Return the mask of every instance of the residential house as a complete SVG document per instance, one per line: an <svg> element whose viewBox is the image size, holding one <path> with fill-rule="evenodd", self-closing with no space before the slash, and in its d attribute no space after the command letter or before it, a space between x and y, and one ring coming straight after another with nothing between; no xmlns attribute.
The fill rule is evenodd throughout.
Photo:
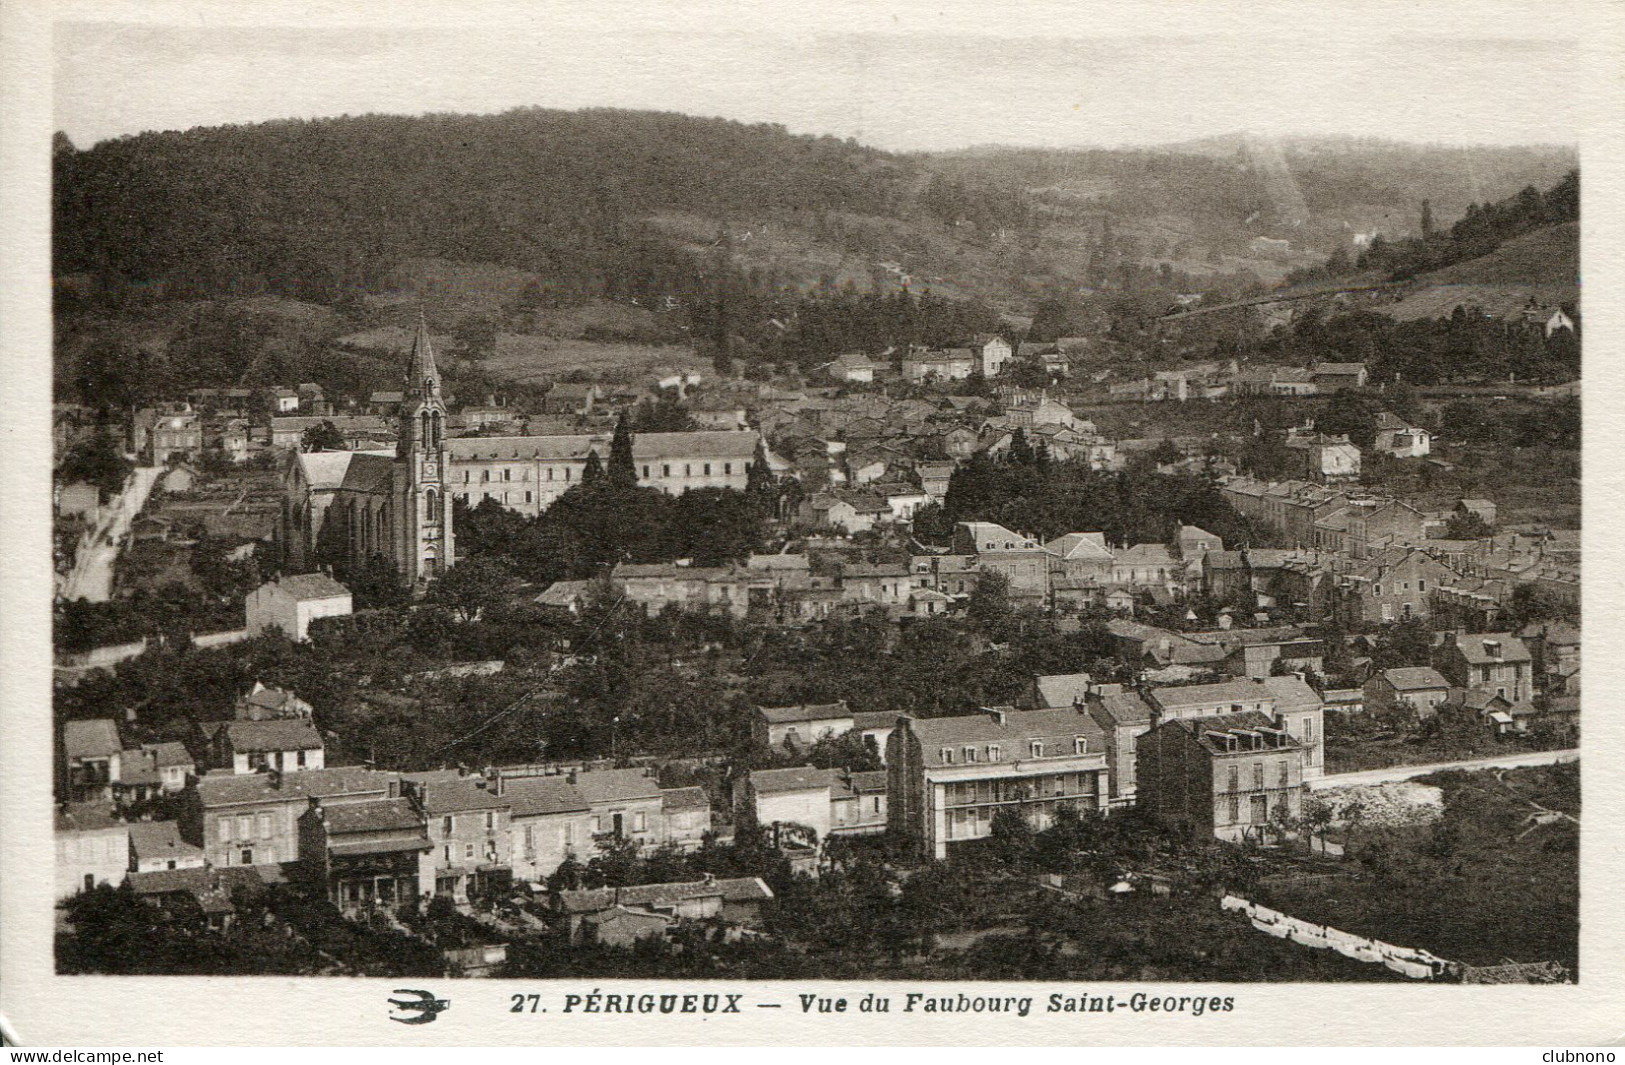
<svg viewBox="0 0 1625 1065"><path fill-rule="evenodd" d="M1438 706L1445 702L1450 692L1450 682L1432 667L1396 667L1375 672L1364 686L1364 701L1366 708L1376 711L1390 711L1404 706L1420 720L1425 720L1433 716Z"/></svg>
<svg viewBox="0 0 1625 1065"><path fill-rule="evenodd" d="M1029 709L1060 709L1081 706L1092 688L1091 676L1086 673L1033 676L1032 689L1028 697Z"/></svg>
<svg viewBox="0 0 1625 1065"><path fill-rule="evenodd" d="M325 768L325 753L323 741L311 718L302 717L264 720L235 720L205 725L213 765L236 774L255 774L267 769L288 773Z"/></svg>
<svg viewBox="0 0 1625 1065"><path fill-rule="evenodd" d="M1482 520L1486 525L1494 526L1496 521L1497 513L1496 505L1493 501L1485 499L1460 499L1454 509L1455 515L1459 517L1473 516Z"/></svg>
<svg viewBox="0 0 1625 1065"><path fill-rule="evenodd" d="M1357 389L1366 387L1368 380L1368 369L1364 362L1345 363L1321 362L1313 366L1314 382L1319 392L1323 393L1340 391L1346 389Z"/></svg>
<svg viewBox="0 0 1625 1065"><path fill-rule="evenodd" d="M951 381L968 379L977 370L978 360L969 349L964 348L941 350L930 350L915 348L902 361L903 375L913 383L922 383L929 380Z"/></svg>
<svg viewBox="0 0 1625 1065"><path fill-rule="evenodd" d="M509 803L510 851L513 873L518 880L540 882L552 875L567 858L584 861L592 856L595 844L592 838L591 804L568 775L509 777L498 773L498 795Z"/></svg>
<svg viewBox="0 0 1625 1065"><path fill-rule="evenodd" d="M831 808L829 818L829 834L837 836L880 834L886 831L888 823L887 800L888 774L886 770L852 771L834 769L829 770L831 785Z"/></svg>
<svg viewBox="0 0 1625 1065"><path fill-rule="evenodd" d="M1012 347L1006 340L999 336L991 334L981 334L971 339L970 348L975 356L983 376L990 379L999 375L1013 355Z"/></svg>
<svg viewBox="0 0 1625 1065"><path fill-rule="evenodd" d="M433 851L422 810L410 798L402 797L331 803L313 795L298 822L300 860L305 879L345 915L364 915L375 909L389 911L418 905L436 884Z"/></svg>
<svg viewBox="0 0 1625 1065"><path fill-rule="evenodd" d="M1262 682L1274 697L1274 720L1276 725L1286 731L1303 749L1302 775L1305 780L1319 778L1324 773L1324 716L1325 704L1321 696L1298 674L1265 677Z"/></svg>
<svg viewBox="0 0 1625 1065"><path fill-rule="evenodd" d="M955 553L974 557L976 568L981 572L999 573L1005 577L1011 599L1043 600L1048 597L1050 589L1050 566L1055 557L1035 539L1015 533L999 524L990 522L960 522L956 526L951 550Z"/></svg>
<svg viewBox="0 0 1625 1065"><path fill-rule="evenodd" d="M1487 633L1473 634L1457 633L1446 642L1440 656L1439 670L1457 686L1465 688L1481 688L1494 692L1514 705L1531 701L1533 694L1532 657L1524 642L1511 633Z"/></svg>
<svg viewBox="0 0 1625 1065"><path fill-rule="evenodd" d="M557 892L553 909L561 917L572 943L629 946L638 939L663 937L667 929L678 920L718 920L731 925L753 927L760 923L762 904L773 898L773 892L759 877L720 879L707 875L699 881Z"/></svg>
<svg viewBox="0 0 1625 1065"><path fill-rule="evenodd" d="M1242 679L1207 684L1156 687L1148 692L1147 699L1157 721L1184 720L1247 713L1259 714L1270 720L1274 727L1286 730L1304 750L1303 764L1310 769L1310 776L1318 776L1324 763L1323 701L1299 676Z"/></svg>
<svg viewBox="0 0 1625 1065"><path fill-rule="evenodd" d="M1426 552L1411 547L1394 547L1379 551L1370 558L1360 560L1337 578L1338 611L1346 626L1355 628L1372 623L1383 623L1431 616L1433 603L1432 593L1459 578L1454 571Z"/></svg>
<svg viewBox="0 0 1625 1065"><path fill-rule="evenodd" d="M55 817L55 882L56 898L61 899L102 885L117 886L123 882L130 865L129 825L117 818L111 805L105 802L69 803L57 811Z"/></svg>
<svg viewBox="0 0 1625 1065"><path fill-rule="evenodd" d="M815 842L821 843L830 836L833 798L831 770L803 766L779 769L755 770L750 773L741 796L743 808L751 812L757 824L765 828L777 828L788 824L813 830Z"/></svg>
<svg viewBox="0 0 1625 1065"><path fill-rule="evenodd" d="M920 481L922 491L933 501L940 503L945 497L949 482L955 467L954 462L922 462L916 466L916 474Z"/></svg>
<svg viewBox="0 0 1625 1065"><path fill-rule="evenodd" d="M1186 567L1183 561L1175 557L1166 544L1139 544L1116 552L1113 561L1111 579L1114 584L1143 587L1160 587L1171 591L1183 587L1186 579Z"/></svg>
<svg viewBox="0 0 1625 1065"><path fill-rule="evenodd" d="M1136 746L1139 738L1152 727L1154 719L1152 709L1137 693L1122 691L1122 685L1096 685L1085 698L1085 709L1104 733L1107 756L1110 805L1115 807L1133 805L1137 789Z"/></svg>
<svg viewBox="0 0 1625 1065"><path fill-rule="evenodd" d="M854 712L852 729L861 735L865 746L880 760L881 764L885 765L885 754L891 733L895 730L897 717L895 713L884 711Z"/></svg>
<svg viewBox="0 0 1625 1065"><path fill-rule="evenodd" d="M876 365L866 354L859 352L849 352L839 356L824 367L829 376L835 380L847 383L873 383Z"/></svg>
<svg viewBox="0 0 1625 1065"><path fill-rule="evenodd" d="M854 716L843 699L832 704L804 704L776 707L758 707L753 726L753 739L757 746L765 746L773 750L789 747L800 750L808 749L820 739L837 736L854 728Z"/></svg>
<svg viewBox="0 0 1625 1065"><path fill-rule="evenodd" d="M1062 803L1083 810L1102 810L1110 803L1106 736L1083 709L1019 711L1001 707L961 716L921 719L902 715L887 747L890 831L928 858L945 859L951 843L989 836L994 815L1003 809L1015 810L1037 830L1048 826Z"/></svg>
<svg viewBox="0 0 1625 1065"><path fill-rule="evenodd" d="M456 770L402 774L402 791L421 812L425 823L434 894L461 904L507 892L513 878L511 814L511 803L494 782L483 776L467 776Z"/></svg>
<svg viewBox="0 0 1625 1065"><path fill-rule="evenodd" d="M203 447L203 430L200 415L190 409L159 415L153 420L147 437L148 446L143 455L150 466L167 466L172 460L192 458L201 452Z"/></svg>
<svg viewBox="0 0 1625 1065"><path fill-rule="evenodd" d="M195 760L184 744L174 741L149 743L120 752L118 778L114 784L115 800L121 803L136 802L166 794L179 794L196 774Z"/></svg>
<svg viewBox="0 0 1625 1065"><path fill-rule="evenodd" d="M1137 740L1137 805L1158 822L1196 834L1231 841L1271 839L1281 818L1300 816L1303 810L1305 753L1301 744L1263 713L1250 711L1213 716L1181 717L1162 720Z"/></svg>
<svg viewBox="0 0 1625 1065"><path fill-rule="evenodd" d="M259 721L292 718L309 718L313 712L312 706L293 693L284 689L268 686L256 680L252 690L237 699L235 706L235 718L244 721Z"/></svg>
<svg viewBox="0 0 1625 1065"><path fill-rule="evenodd" d="M1222 538L1197 526L1181 524L1175 532L1172 545L1177 551L1180 558L1187 561L1199 560L1209 552L1224 551L1224 543Z"/></svg>
<svg viewBox="0 0 1625 1065"><path fill-rule="evenodd" d="M205 863L202 849L184 840L180 833L178 824L173 821L134 822L128 826L129 844L129 871L137 872L202 868Z"/></svg>
<svg viewBox="0 0 1625 1065"><path fill-rule="evenodd" d="M1043 546L1056 558L1050 565L1056 578L1091 581L1103 585L1112 581L1115 559L1111 551L1106 547L1104 534L1075 532L1062 535Z"/></svg>
<svg viewBox="0 0 1625 1065"><path fill-rule="evenodd" d="M1430 454L1432 434L1427 429L1411 425L1389 412L1383 412L1376 415L1374 451L1395 458L1407 458L1424 457Z"/></svg>
<svg viewBox="0 0 1625 1065"><path fill-rule="evenodd" d="M662 817L662 842L686 850L697 849L711 830L711 804L706 789L698 786L661 789Z"/></svg>
<svg viewBox="0 0 1625 1065"><path fill-rule="evenodd" d="M272 771L244 774L218 770L201 776L183 795L183 810L179 820L184 839L203 847L207 863L215 867L276 864L296 861L301 858L298 820L315 796L330 808L345 802L389 798L399 779L393 774L352 766L287 773Z"/></svg>
<svg viewBox="0 0 1625 1065"><path fill-rule="evenodd" d="M63 782L66 800L71 803L106 802L113 798L114 786L119 779L120 761L123 749L116 722L110 718L66 721L62 727L62 748L64 763Z"/></svg>
<svg viewBox="0 0 1625 1065"><path fill-rule="evenodd" d="M587 824L592 837L601 836L634 840L644 847L653 847L664 841L665 832L663 792L651 770L632 768L583 771L574 774L575 785L589 807Z"/></svg>
<svg viewBox="0 0 1625 1065"><path fill-rule="evenodd" d="M867 491L833 490L813 494L802 502L798 515L800 520L815 527L837 529L850 534L870 531L883 521L890 519L892 511L885 499Z"/></svg>
<svg viewBox="0 0 1625 1065"><path fill-rule="evenodd" d="M1359 447L1348 440L1347 435L1291 431L1288 435L1285 446L1294 452L1300 460L1302 475L1312 481L1327 483L1357 481L1360 475L1361 463L1361 452Z"/></svg>
<svg viewBox="0 0 1625 1065"><path fill-rule="evenodd" d="M299 642L306 640L310 623L317 618L349 615L354 611L350 590L325 574L309 573L273 579L251 592L245 600L246 629L252 637L274 628L281 630L289 639Z"/></svg>

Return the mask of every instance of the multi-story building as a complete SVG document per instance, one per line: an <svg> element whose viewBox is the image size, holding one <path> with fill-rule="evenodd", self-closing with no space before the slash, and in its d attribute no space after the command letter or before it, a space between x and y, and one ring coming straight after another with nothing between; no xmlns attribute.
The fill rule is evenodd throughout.
<svg viewBox="0 0 1625 1065"><path fill-rule="evenodd" d="M1137 805L1163 824L1228 841L1269 839L1280 819L1301 816L1304 790L1304 751L1300 744L1261 712L1250 711L1216 716L1166 719L1139 738L1137 745Z"/></svg>
<svg viewBox="0 0 1625 1065"><path fill-rule="evenodd" d="M1510 633L1458 634L1445 645L1440 658L1440 671L1459 687L1484 689L1493 692L1514 705L1528 701L1532 698L1532 656L1522 640Z"/></svg>
<svg viewBox="0 0 1625 1065"><path fill-rule="evenodd" d="M1005 808L1019 813L1038 830L1047 826L1062 803L1091 811L1107 808L1109 796L1106 738L1099 726L1081 709L1017 711L1012 708L992 708L973 715L923 719L901 716L887 751L889 828L925 856L943 860L951 843L989 836L994 815Z"/></svg>
<svg viewBox="0 0 1625 1065"><path fill-rule="evenodd" d="M588 819L591 834L634 840L644 847L658 846L665 837L663 792L651 770L634 769L605 769L575 773L575 785L589 805Z"/></svg>
<svg viewBox="0 0 1625 1065"><path fill-rule="evenodd" d="M300 859L298 822L313 796L331 808L345 802L388 798L399 779L393 774L352 766L287 773L271 771L238 775L230 770L205 773L183 796L183 809L179 820L184 838L204 849L206 861L214 867L278 864Z"/></svg>
<svg viewBox="0 0 1625 1065"><path fill-rule="evenodd" d="M611 435L602 433L581 435L454 438L447 441L447 490L471 506L490 498L524 515L538 515L567 490L579 483L591 453L606 467L610 456ZM634 464L641 484L675 495L693 488L715 487L742 490L747 486L749 467L762 443L755 432L702 430L689 432L635 434L632 439Z"/></svg>
<svg viewBox="0 0 1625 1065"><path fill-rule="evenodd" d="M271 769L286 773L324 769L325 750L320 734L310 717L264 720L234 720L214 724L210 745L214 766L239 774L249 774Z"/></svg>
<svg viewBox="0 0 1625 1065"><path fill-rule="evenodd" d="M1050 567L1056 557L1035 539L1014 532L995 522L960 522L955 527L952 550L953 554L973 557L978 571L984 573L998 573L1005 577L1011 598L1042 599L1048 596L1050 588Z"/></svg>
<svg viewBox="0 0 1625 1065"><path fill-rule="evenodd" d="M860 771L854 772L838 769L829 770L831 782L829 833L834 836L875 834L885 832L888 822L887 802L888 788L888 774L886 770Z"/></svg>
<svg viewBox="0 0 1625 1065"><path fill-rule="evenodd" d="M114 787L119 778L122 745L116 723L112 718L67 721L62 726L63 782L64 796L69 803L103 802L112 800Z"/></svg>
<svg viewBox="0 0 1625 1065"><path fill-rule="evenodd" d="M130 826L116 817L110 804L98 803L69 804L57 812L55 819L55 875L56 897L60 899L103 885L116 886L123 882L130 865Z"/></svg>
<svg viewBox="0 0 1625 1065"><path fill-rule="evenodd" d="M252 637L271 629L279 630L289 639L297 642L307 640L310 623L318 618L350 615L354 608L350 590L326 574L308 573L281 577L266 583L249 594L245 600L245 627Z"/></svg>
<svg viewBox="0 0 1625 1065"><path fill-rule="evenodd" d="M512 881L511 803L495 783L483 776L467 776L453 770L406 774L402 777L402 791L421 811L426 822L434 893L461 903L506 891Z"/></svg>
<svg viewBox="0 0 1625 1065"><path fill-rule="evenodd" d="M1091 686L1083 707L1104 733L1108 766L1109 799L1111 806L1125 806L1134 804L1137 790L1136 747L1138 739L1153 726L1152 709L1136 693L1123 691L1121 684Z"/></svg>
<svg viewBox="0 0 1625 1065"><path fill-rule="evenodd" d="M178 824L173 821L132 822L128 827L130 848L128 869L132 872L147 872L202 868L205 864L202 849L187 842L181 837Z"/></svg>
<svg viewBox="0 0 1625 1065"><path fill-rule="evenodd" d="M809 748L823 738L837 736L854 728L854 717L845 700L829 704L803 704L775 707L758 707L753 723L753 739L756 745L777 751L789 744L801 749Z"/></svg>
<svg viewBox="0 0 1625 1065"><path fill-rule="evenodd" d="M758 825L768 829L794 824L813 830L820 844L830 835L832 790L831 771L810 766L787 768L752 771L739 794L741 803L753 813Z"/></svg>
<svg viewBox="0 0 1625 1065"><path fill-rule="evenodd" d="M591 856L593 845L590 817L591 805L566 775L498 778L499 793L510 804L511 858L514 875L518 879L535 882L545 880L569 857L581 860Z"/></svg>
<svg viewBox="0 0 1625 1065"><path fill-rule="evenodd" d="M1420 719L1430 718L1450 694L1450 682L1432 667L1397 667L1376 672L1363 686L1365 708L1377 711L1406 707Z"/></svg>
<svg viewBox="0 0 1625 1065"><path fill-rule="evenodd" d="M393 910L420 902L434 883L433 850L427 834L423 812L411 799L400 797L327 804L313 795L298 822L302 871L307 883L321 891L342 913L357 914L376 909Z"/></svg>
<svg viewBox="0 0 1625 1065"><path fill-rule="evenodd" d="M1310 767L1310 776L1318 776L1324 763L1323 701L1298 675L1261 679L1240 679L1208 684L1154 688L1147 695L1156 723L1255 712L1270 721L1273 727L1285 730L1305 748L1304 764Z"/></svg>

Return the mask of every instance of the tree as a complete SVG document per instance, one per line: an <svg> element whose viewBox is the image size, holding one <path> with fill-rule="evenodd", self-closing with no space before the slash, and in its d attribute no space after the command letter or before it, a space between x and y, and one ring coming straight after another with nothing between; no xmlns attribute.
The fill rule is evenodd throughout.
<svg viewBox="0 0 1625 1065"><path fill-rule="evenodd" d="M995 813L990 826L990 839L995 857L1009 866L1020 867L1028 865L1033 859L1036 850L1034 833L1030 824L1018 809L1006 806L1001 808Z"/></svg>
<svg viewBox="0 0 1625 1065"><path fill-rule="evenodd" d="M1024 428L1018 427L1013 432L1008 456L1011 464L1022 466L1029 466L1033 464L1035 455Z"/></svg>
<svg viewBox="0 0 1625 1065"><path fill-rule="evenodd" d="M966 610L968 617L985 626L998 626L1009 620L1013 612L1010 600L1008 579L1004 574L991 571L983 571L968 598Z"/></svg>
<svg viewBox="0 0 1625 1065"><path fill-rule="evenodd" d="M57 472L57 480L63 484L81 481L95 486L104 500L119 493L132 466L117 449L109 433L99 431L71 447L63 458Z"/></svg>
<svg viewBox="0 0 1625 1065"><path fill-rule="evenodd" d="M513 585L513 574L507 565L499 559L488 556L476 556L451 567L431 584L428 599L431 604L447 608L463 621L472 621L479 617L484 608L500 602L504 594Z"/></svg>
<svg viewBox="0 0 1625 1065"><path fill-rule="evenodd" d="M331 420L325 420L309 427L301 434L301 450L308 452L313 451L333 451L346 449L346 439Z"/></svg>
<svg viewBox="0 0 1625 1065"><path fill-rule="evenodd" d="M610 487L617 488L632 488L637 486L638 479L633 451L631 431L623 414L617 421L611 443L610 456L607 472L607 480Z"/></svg>
<svg viewBox="0 0 1625 1065"><path fill-rule="evenodd" d="M593 486L599 484L605 477L604 467L595 449L591 449L588 455L583 470L580 483L585 486Z"/></svg>
<svg viewBox="0 0 1625 1065"><path fill-rule="evenodd" d="M1422 201L1420 226L1422 238L1427 241L1435 237L1435 225L1430 200L1424 198Z"/></svg>

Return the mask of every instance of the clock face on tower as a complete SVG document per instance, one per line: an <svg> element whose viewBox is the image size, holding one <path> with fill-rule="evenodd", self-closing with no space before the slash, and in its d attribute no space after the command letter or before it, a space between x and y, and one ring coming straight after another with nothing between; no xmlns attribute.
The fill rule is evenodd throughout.
<svg viewBox="0 0 1625 1065"><path fill-rule="evenodd" d="M425 478L435 478L437 475L437 463L434 459L429 459L424 461L423 470Z"/></svg>

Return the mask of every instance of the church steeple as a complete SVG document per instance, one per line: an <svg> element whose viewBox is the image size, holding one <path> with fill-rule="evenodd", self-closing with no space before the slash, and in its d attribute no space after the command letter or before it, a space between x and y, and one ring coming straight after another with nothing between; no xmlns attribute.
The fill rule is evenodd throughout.
<svg viewBox="0 0 1625 1065"><path fill-rule="evenodd" d="M440 394L440 379L424 314L420 307L418 324L412 344L403 393L425 399Z"/></svg>

